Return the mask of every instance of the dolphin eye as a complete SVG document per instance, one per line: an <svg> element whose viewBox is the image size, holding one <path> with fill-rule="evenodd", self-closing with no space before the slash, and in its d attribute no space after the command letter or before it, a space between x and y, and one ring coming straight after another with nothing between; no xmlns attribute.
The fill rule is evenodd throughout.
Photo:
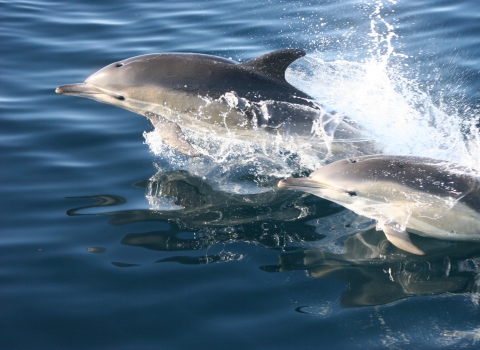
<svg viewBox="0 0 480 350"><path fill-rule="evenodd" d="M115 97L118 98L116 99L123 101L125 100L125 97L121 95L119 95Z"/></svg>
<svg viewBox="0 0 480 350"><path fill-rule="evenodd" d="M348 191L346 192L350 197L354 197L357 196L357 193L354 191Z"/></svg>
<svg viewBox="0 0 480 350"><path fill-rule="evenodd" d="M355 163L358 162L354 159L349 158L348 161L350 163Z"/></svg>
<svg viewBox="0 0 480 350"><path fill-rule="evenodd" d="M118 63L114 66L118 68L123 66L123 63Z"/></svg>

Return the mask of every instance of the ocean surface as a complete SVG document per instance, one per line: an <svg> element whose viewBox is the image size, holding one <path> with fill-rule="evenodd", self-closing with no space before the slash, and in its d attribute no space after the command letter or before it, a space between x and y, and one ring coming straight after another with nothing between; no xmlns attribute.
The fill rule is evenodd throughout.
<svg viewBox="0 0 480 350"><path fill-rule="evenodd" d="M301 149L288 150L211 135L186 133L194 145L205 148L205 155L192 160L171 150L159 138L146 118L122 109L83 98L55 95L56 86L80 82L109 63L139 55L158 52L195 52L243 61L282 48L300 48L308 54L288 67L286 79L321 104L356 121L383 153L425 156L454 161L480 170L480 4L477 0L379 0L289 1L285 0L113 1L0 0L0 187L1 191L0 270L0 349L477 349L480 345L480 243L459 243L412 237L427 253L423 258L404 253L391 246L370 221L325 200L302 193L277 189L278 180L291 176L305 176L328 161Z"/></svg>

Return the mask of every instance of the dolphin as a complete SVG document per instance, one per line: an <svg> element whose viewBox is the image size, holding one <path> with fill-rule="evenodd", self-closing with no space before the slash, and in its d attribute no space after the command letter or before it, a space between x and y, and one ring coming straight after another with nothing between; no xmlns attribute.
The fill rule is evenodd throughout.
<svg viewBox="0 0 480 350"><path fill-rule="evenodd" d="M461 165L440 160L421 157L407 156L371 155L346 159L331 163L314 172L307 178L290 178L279 181L278 187L298 189L337 203L361 215L377 220L377 230L383 230L388 240L400 249L415 254L421 255L425 253L414 245L410 239L409 232L428 237L447 240L480 241L480 179L479 174Z"/></svg>
<svg viewBox="0 0 480 350"><path fill-rule="evenodd" d="M289 136L290 142L307 143L314 135L318 135L328 142L335 138L350 141L365 141L365 136L359 127L342 115L323 109L306 94L289 84L285 79L285 71L292 62L305 55L304 51L293 49L283 49L266 54L241 63L215 56L189 53L164 53L143 55L112 63L93 74L82 83L59 86L56 90L58 94L79 96L120 107L145 116L150 120L164 142L179 152L189 156L201 156L200 152L187 141L182 129L206 133L215 133L221 136L233 136L243 139L263 140L270 135L274 141L277 135Z"/></svg>

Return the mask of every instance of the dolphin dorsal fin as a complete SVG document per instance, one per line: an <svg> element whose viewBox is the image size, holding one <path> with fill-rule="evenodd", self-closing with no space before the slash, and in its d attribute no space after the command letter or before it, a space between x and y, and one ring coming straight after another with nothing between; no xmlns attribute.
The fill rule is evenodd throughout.
<svg viewBox="0 0 480 350"><path fill-rule="evenodd" d="M306 55L305 51L294 49L283 49L281 50L277 50L244 62L239 65L247 69L255 71L269 77L270 78L281 82L286 83L285 76L285 72L289 65L299 58Z"/></svg>

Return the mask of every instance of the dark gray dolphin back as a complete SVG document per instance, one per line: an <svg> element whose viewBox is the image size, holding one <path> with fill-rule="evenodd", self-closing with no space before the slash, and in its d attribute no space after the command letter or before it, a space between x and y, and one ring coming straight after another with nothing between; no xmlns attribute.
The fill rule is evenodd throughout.
<svg viewBox="0 0 480 350"><path fill-rule="evenodd" d="M253 102L257 102L269 100L276 101L281 101L312 106L304 99L311 100L311 97L289 84L285 79L285 71L292 62L306 54L302 50L286 49L272 52L262 56L240 63L210 55L177 53L152 54L134 57L126 60L117 62L102 69L106 71L116 70L110 83L113 89L126 81L133 85L137 82L141 85L151 85L170 90L182 91L189 94L219 98L227 92L233 92Z"/></svg>
<svg viewBox="0 0 480 350"><path fill-rule="evenodd" d="M420 157L377 155L373 155L347 159L342 161L343 164L350 163L348 167L348 176L357 180L361 178L364 181L382 183L394 181L417 191L440 196L449 196L457 199L479 213L480 211L480 178L476 174L472 174L472 170L460 165L440 160Z"/></svg>

